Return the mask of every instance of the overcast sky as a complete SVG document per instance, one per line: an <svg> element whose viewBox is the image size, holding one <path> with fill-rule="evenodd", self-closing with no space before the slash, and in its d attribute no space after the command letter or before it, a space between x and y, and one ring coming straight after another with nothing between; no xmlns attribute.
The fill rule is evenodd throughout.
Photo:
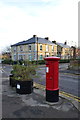
<svg viewBox="0 0 80 120"><path fill-rule="evenodd" d="M70 44L77 44L78 42L78 1L80 0L0 0L0 51L7 46L14 44L21 41L26 40L30 38L35 34L39 37L49 37L50 41L57 40L55 41L60 42L64 43L66 39L69 45Z"/></svg>

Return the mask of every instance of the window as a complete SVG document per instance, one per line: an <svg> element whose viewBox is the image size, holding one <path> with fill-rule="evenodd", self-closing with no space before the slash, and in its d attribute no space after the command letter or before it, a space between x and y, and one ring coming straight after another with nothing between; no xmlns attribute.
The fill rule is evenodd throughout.
<svg viewBox="0 0 80 120"><path fill-rule="evenodd" d="M46 57L49 57L49 53L46 53Z"/></svg>
<svg viewBox="0 0 80 120"><path fill-rule="evenodd" d="M21 45L20 47L20 51L23 51L23 47Z"/></svg>
<svg viewBox="0 0 80 120"><path fill-rule="evenodd" d="M14 47L14 52L16 52L16 47Z"/></svg>
<svg viewBox="0 0 80 120"><path fill-rule="evenodd" d="M48 51L49 50L49 46L47 44L46 46L46 51Z"/></svg>
<svg viewBox="0 0 80 120"><path fill-rule="evenodd" d="M25 59L25 55L23 55L24 61Z"/></svg>
<svg viewBox="0 0 80 120"><path fill-rule="evenodd" d="M32 59L32 54L30 53L29 52L28 57L29 61L33 60Z"/></svg>
<svg viewBox="0 0 80 120"><path fill-rule="evenodd" d="M46 55L46 57L49 57L49 55Z"/></svg>
<svg viewBox="0 0 80 120"><path fill-rule="evenodd" d="M28 46L29 50L31 50L31 45Z"/></svg>
<svg viewBox="0 0 80 120"><path fill-rule="evenodd" d="M42 50L42 44L40 44L40 50Z"/></svg>
<svg viewBox="0 0 80 120"><path fill-rule="evenodd" d="M32 56L30 54L29 56L29 61L31 61L32 60Z"/></svg>
<svg viewBox="0 0 80 120"><path fill-rule="evenodd" d="M23 56L21 54L21 60L23 60Z"/></svg>
<svg viewBox="0 0 80 120"><path fill-rule="evenodd" d="M40 55L40 60L43 60L43 55Z"/></svg>
<svg viewBox="0 0 80 120"><path fill-rule="evenodd" d="M54 51L54 46L52 46L52 51Z"/></svg>
<svg viewBox="0 0 80 120"><path fill-rule="evenodd" d="M16 61L16 55L14 55L14 61Z"/></svg>
<svg viewBox="0 0 80 120"><path fill-rule="evenodd" d="M19 55L19 60L23 60L23 56L21 55Z"/></svg>

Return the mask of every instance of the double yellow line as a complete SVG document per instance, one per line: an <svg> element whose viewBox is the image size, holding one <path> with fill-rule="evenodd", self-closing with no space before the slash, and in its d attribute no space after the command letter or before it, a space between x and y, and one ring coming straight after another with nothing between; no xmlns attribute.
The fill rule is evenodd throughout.
<svg viewBox="0 0 80 120"><path fill-rule="evenodd" d="M80 76L80 74L76 74L70 73L61 73L67 75L68 74L69 75L76 76ZM60 74L60 73L59 72L59 74Z"/></svg>
<svg viewBox="0 0 80 120"><path fill-rule="evenodd" d="M34 82L34 85L33 86L37 88L39 88L43 90L45 90L46 87L45 86L38 83Z"/></svg>
<svg viewBox="0 0 80 120"><path fill-rule="evenodd" d="M65 96L69 98L71 98L76 101L80 102L80 97L75 96L71 94L61 91L60 90L60 94Z"/></svg>
<svg viewBox="0 0 80 120"><path fill-rule="evenodd" d="M61 91L59 92L61 95L65 95L64 96L72 99L78 102L80 102L80 97L75 96L71 94ZM43 90L45 90L46 87L43 85L39 84L35 82L34 83L34 87L39 88Z"/></svg>

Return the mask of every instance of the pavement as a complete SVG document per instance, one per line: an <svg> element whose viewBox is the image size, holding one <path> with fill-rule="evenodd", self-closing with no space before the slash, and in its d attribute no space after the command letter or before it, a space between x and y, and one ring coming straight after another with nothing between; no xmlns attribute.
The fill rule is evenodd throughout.
<svg viewBox="0 0 80 120"><path fill-rule="evenodd" d="M45 94L45 89L44 89L36 84L35 82L34 85L33 93L24 95L17 94L15 90L15 88L10 87L9 84L9 78L4 78L4 80L2 82L2 116L3 120L5 118L10 118L10 120L13 118L25 118L25 119L29 118L30 120L34 118L38 119L39 118L64 118L64 119L66 118L79 119L79 109L75 107L75 105L70 101L72 100L69 100L63 96L59 95L59 101L54 103L47 102L45 98L46 92ZM0 94L1 96L1 92Z"/></svg>

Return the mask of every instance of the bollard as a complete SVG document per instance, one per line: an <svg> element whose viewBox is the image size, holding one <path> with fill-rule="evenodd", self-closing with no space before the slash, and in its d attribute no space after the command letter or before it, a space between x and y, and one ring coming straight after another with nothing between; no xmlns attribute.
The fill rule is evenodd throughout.
<svg viewBox="0 0 80 120"><path fill-rule="evenodd" d="M58 76L59 71L58 70L59 62L60 58L58 57L47 57L43 59L46 61L46 101L51 102L58 102L59 100L59 90L58 83L59 85Z"/></svg>

